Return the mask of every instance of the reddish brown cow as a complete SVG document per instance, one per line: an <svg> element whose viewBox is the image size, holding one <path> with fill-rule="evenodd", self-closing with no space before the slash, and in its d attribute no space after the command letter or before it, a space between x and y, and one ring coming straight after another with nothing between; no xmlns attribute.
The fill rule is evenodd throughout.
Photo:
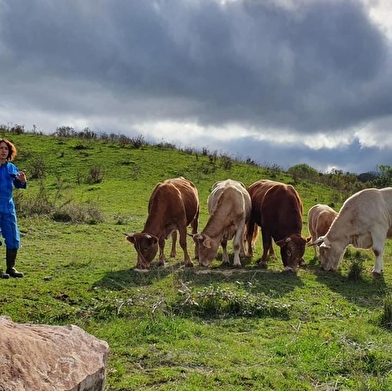
<svg viewBox="0 0 392 391"><path fill-rule="evenodd" d="M194 184L188 180L181 178L168 179L161 183L158 183L154 189L150 198L148 208L148 216L142 233L132 233L127 235L126 239L133 244L138 254L137 268L144 269L150 268L151 264L157 253L159 244L159 260L158 265L163 266L165 261L164 254L165 239L173 234L173 242L171 256L175 255L175 247L176 231L178 231L180 236L179 241L184 253L184 261L186 266L194 266L187 251L187 227L189 224L192 228L192 234L196 234L198 229L199 207L199 203L198 192Z"/></svg>
<svg viewBox="0 0 392 391"><path fill-rule="evenodd" d="M307 241L310 240L305 238L301 235L303 206L300 198L293 186L269 180L260 180L250 185L248 189L252 202L252 211L250 220L247 225L247 231L248 253L252 255L253 253L251 242L256 224L261 227L263 247L263 252L260 264L263 268L267 268L268 252L272 246L272 238L280 248L282 260L285 270L296 270L299 265L302 266L305 264L303 258Z"/></svg>

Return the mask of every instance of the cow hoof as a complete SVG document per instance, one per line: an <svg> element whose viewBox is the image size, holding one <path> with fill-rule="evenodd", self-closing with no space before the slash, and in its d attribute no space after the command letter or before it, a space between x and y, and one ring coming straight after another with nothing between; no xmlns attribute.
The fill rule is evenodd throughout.
<svg viewBox="0 0 392 391"><path fill-rule="evenodd" d="M190 267L190 268L194 267L194 265L192 261L187 262L185 263L185 267Z"/></svg>
<svg viewBox="0 0 392 391"><path fill-rule="evenodd" d="M143 268L139 268L137 267L133 269L135 272L144 273L146 273L150 271L149 269Z"/></svg>
<svg viewBox="0 0 392 391"><path fill-rule="evenodd" d="M138 263L134 269L134 270L141 271L150 270L150 265L146 263Z"/></svg>
<svg viewBox="0 0 392 391"><path fill-rule="evenodd" d="M265 269L269 268L268 267L267 263L265 262L260 262L259 264L260 268Z"/></svg>
<svg viewBox="0 0 392 391"><path fill-rule="evenodd" d="M378 278L382 277L382 271L381 273L379 272L372 271L372 274L374 278Z"/></svg>

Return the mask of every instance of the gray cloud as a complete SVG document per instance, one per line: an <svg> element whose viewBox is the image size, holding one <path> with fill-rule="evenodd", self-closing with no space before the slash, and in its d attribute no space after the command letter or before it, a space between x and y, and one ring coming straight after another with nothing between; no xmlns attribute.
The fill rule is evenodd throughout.
<svg viewBox="0 0 392 391"><path fill-rule="evenodd" d="M92 128L108 124L119 131L137 132L137 124L158 121L190 122L203 126L225 127L230 124L237 124L261 133L289 131L298 136L298 145L279 145L269 141L258 142L250 137L222 143L229 152L253 151L251 158L258 156L258 149L264 151L259 160L291 165L299 161L312 163L315 167L337 166L358 170L372 170L384 153L387 160L388 150L380 153L376 147L359 148L360 141L353 135L351 144L332 151L326 147L314 150L300 142L302 136L322 133L335 138L344 132L353 133L357 127L379 120L390 123L392 100L392 79L391 42L371 19L364 4L356 0L332 0L300 2L292 8L280 6L275 2L253 1L181 0L68 0L64 2L49 2L41 0L0 0L0 98L2 111L19 116L11 119L6 113L0 114L0 121L21 123L48 116L48 123L52 126L54 118L90 124ZM389 127L379 131L389 135ZM45 129L46 123L35 124ZM33 117L33 111L41 113Z"/></svg>

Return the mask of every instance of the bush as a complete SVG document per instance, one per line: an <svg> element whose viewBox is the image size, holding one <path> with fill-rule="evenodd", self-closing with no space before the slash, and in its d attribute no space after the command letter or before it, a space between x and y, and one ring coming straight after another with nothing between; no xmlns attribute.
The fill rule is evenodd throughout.
<svg viewBox="0 0 392 391"><path fill-rule="evenodd" d="M90 168L89 174L87 177L87 183L92 184L101 183L103 180L103 171L101 167L96 166Z"/></svg>
<svg viewBox="0 0 392 391"><path fill-rule="evenodd" d="M33 157L29 166L29 173L30 179L41 179L45 178L45 171L46 167L44 159L42 155L37 155Z"/></svg>
<svg viewBox="0 0 392 391"><path fill-rule="evenodd" d="M89 202L87 205L76 204L72 203L68 203L55 211L52 215L53 220L60 222L83 223L91 224L95 224L102 223L104 220L99 208Z"/></svg>

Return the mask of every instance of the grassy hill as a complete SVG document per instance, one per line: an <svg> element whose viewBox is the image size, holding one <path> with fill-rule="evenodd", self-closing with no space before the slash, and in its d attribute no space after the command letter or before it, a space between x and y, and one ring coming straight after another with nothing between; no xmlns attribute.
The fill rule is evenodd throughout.
<svg viewBox="0 0 392 391"><path fill-rule="evenodd" d="M147 215L147 202L156 182L181 175L193 181L198 188L201 204L200 231L208 219L206 202L211 186L215 181L229 178L240 180L247 185L263 178L294 184L302 199L305 209L303 234L308 236L306 213L314 203L330 203L337 210L348 195L320 184L298 180L277 169L247 164L211 153L177 150L168 145L142 145L137 147L112 141L12 133L3 135L15 143L19 151L15 164L27 173L30 185L26 191L15 191L22 239L17 268L26 273L23 279L0 280L0 314L10 316L14 321L63 325L73 323L109 343L111 351L106 390L392 390L392 336L384 313L391 301L390 290L392 281L391 244L387 243L384 277L376 280L371 275L374 258L370 252L350 249L338 273L320 272L311 247L306 250L305 259L309 266L295 274L282 273L281 259L271 260L267 271L259 269L256 263L261 254L261 242L259 238L254 258L245 260L242 270L222 269L217 259L209 269L185 269L181 264L183 255L179 246L176 259L168 259L168 266L145 272L135 271L136 254L132 246L124 240L124 232L141 231Z"/></svg>

